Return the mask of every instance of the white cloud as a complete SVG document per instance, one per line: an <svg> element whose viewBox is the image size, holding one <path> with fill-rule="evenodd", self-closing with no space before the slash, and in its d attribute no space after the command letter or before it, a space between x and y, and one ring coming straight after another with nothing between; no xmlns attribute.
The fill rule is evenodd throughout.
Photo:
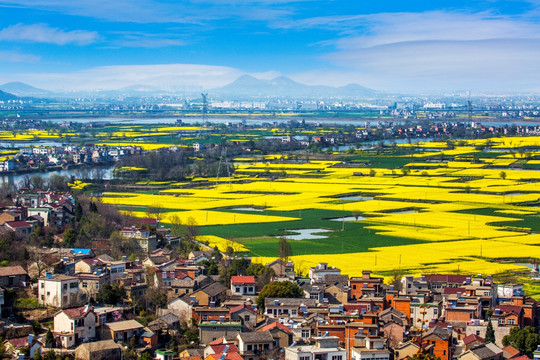
<svg viewBox="0 0 540 360"><path fill-rule="evenodd" d="M462 89L472 89L484 91L524 91L537 88L536 81L540 75L540 64L537 60L540 56L540 40L535 39L521 40L497 40L457 41L422 41L383 45L362 49L344 50L328 55L329 59L343 67L340 71L323 72L319 71L299 73L292 76L295 80L311 84L321 83L339 86L353 82L379 90L408 92L409 91L432 91Z"/></svg>
<svg viewBox="0 0 540 360"><path fill-rule="evenodd" d="M511 39L538 38L540 34L540 24L525 18L514 18L507 16L495 16L488 13L465 14L461 13L452 13L440 11L419 13L383 13L363 17L362 23L363 27L361 35L344 37L334 42L338 48L363 48L380 45L415 41L446 40L458 40L463 41L497 39Z"/></svg>
<svg viewBox="0 0 540 360"><path fill-rule="evenodd" d="M253 20L269 20L290 14L287 4L295 1L282 0L275 2L268 0L253 1L245 0L231 2L221 1L206 1L190 0L176 1L142 0L133 1L129 0L8 0L0 0L0 6L20 7L45 10L65 14L89 17L118 22L151 23L207 24L213 20L230 19Z"/></svg>
<svg viewBox="0 0 540 360"><path fill-rule="evenodd" d="M488 13L464 14L452 12L434 11L421 13L388 13L365 16L317 18L307 19L296 25L308 27L325 26L339 28L343 37L326 41L318 45L333 46L336 50L322 57L340 68L331 72L317 71L308 71L292 76L298 81L313 84L343 85L353 82L379 90L394 91L430 91L460 89L476 89L484 91L525 90L538 88L533 80L540 77L540 64L537 60L540 56L540 25L532 18L525 17L495 16Z"/></svg>
<svg viewBox="0 0 540 360"><path fill-rule="evenodd" d="M19 23L0 30L0 41L27 41L31 42L55 44L60 45L64 45L72 43L80 45L84 45L96 42L99 37L97 32L80 30L65 31L57 28L53 28L45 24L35 24L27 25Z"/></svg>
<svg viewBox="0 0 540 360"><path fill-rule="evenodd" d="M30 63L34 63L40 61L40 57L35 55L9 51L0 51L0 62Z"/></svg>
<svg viewBox="0 0 540 360"><path fill-rule="evenodd" d="M113 46L127 47L156 48L172 46L185 46L187 42L175 34L169 34L157 33L151 34L140 32L115 32L114 34L119 36L118 40L112 41Z"/></svg>
<svg viewBox="0 0 540 360"><path fill-rule="evenodd" d="M13 80L28 82L38 87L50 90L72 91L112 90L142 84L164 90L193 90L214 88L226 85L245 73L240 70L231 67L187 64L166 64L164 65L123 65L98 67L70 73L38 73L13 75Z"/></svg>

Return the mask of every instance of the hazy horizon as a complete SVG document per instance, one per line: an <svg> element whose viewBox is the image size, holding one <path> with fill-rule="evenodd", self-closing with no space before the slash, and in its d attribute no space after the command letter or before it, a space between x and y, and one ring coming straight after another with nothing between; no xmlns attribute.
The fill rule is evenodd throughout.
<svg viewBox="0 0 540 360"><path fill-rule="evenodd" d="M19 81L43 89L57 91L113 90L136 85L142 85L164 90L210 89L227 85L244 74L266 80L285 75L301 84L339 87L353 83L383 92L404 93L427 93L470 90L474 93L540 93L537 79L540 75L540 2L536 0L497 1L489 0L474 3L463 1L422 2L374 1L358 2L346 1L192 0L176 3L163 0L116 1L92 0L0 0L3 15L0 21L0 83Z"/></svg>

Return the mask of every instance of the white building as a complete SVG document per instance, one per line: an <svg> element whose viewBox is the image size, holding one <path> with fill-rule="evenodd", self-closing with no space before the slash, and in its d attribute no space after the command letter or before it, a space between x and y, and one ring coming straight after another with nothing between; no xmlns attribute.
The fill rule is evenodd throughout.
<svg viewBox="0 0 540 360"><path fill-rule="evenodd" d="M114 261L109 264L110 278L111 283L116 281L116 280L124 278L126 276L125 271L126 273L126 262L124 261Z"/></svg>
<svg viewBox="0 0 540 360"><path fill-rule="evenodd" d="M231 276L231 290L232 294L241 295L255 295L256 291L255 286L255 276Z"/></svg>
<svg viewBox="0 0 540 360"><path fill-rule="evenodd" d="M351 350L351 360L390 360L390 352L385 346L386 340L381 337L372 338L366 337L362 337L358 342L360 346L356 346L357 342L355 338L355 346Z"/></svg>
<svg viewBox="0 0 540 360"><path fill-rule="evenodd" d="M497 289L497 297L500 299L509 299L513 297L514 296L523 296L524 294L523 288L523 284L498 284L496 285Z"/></svg>
<svg viewBox="0 0 540 360"><path fill-rule="evenodd" d="M311 283L314 283L323 282L325 277L328 275L341 275L341 270L337 268L333 267L328 267L328 263L319 263L316 267L312 268L309 269L309 276L311 280Z"/></svg>
<svg viewBox="0 0 540 360"><path fill-rule="evenodd" d="M441 315L442 307L442 302L436 302L426 303L416 302L412 301L410 305L412 325L418 329L423 328L427 329L430 321L438 319Z"/></svg>
<svg viewBox="0 0 540 360"><path fill-rule="evenodd" d="M62 310L55 314L54 319L54 334L60 337L62 347L69 348L83 341L96 337L96 329L95 327L96 317L92 307L86 305L86 306Z"/></svg>
<svg viewBox="0 0 540 360"><path fill-rule="evenodd" d="M316 306L317 302L313 299L301 298L265 298L265 312L268 317L277 318L282 318L295 317L307 312L307 308Z"/></svg>
<svg viewBox="0 0 540 360"><path fill-rule="evenodd" d="M44 221L44 226L48 226L49 224L49 219L51 211L51 208L47 207L37 207L33 208L28 208L28 216L40 216Z"/></svg>
<svg viewBox="0 0 540 360"><path fill-rule="evenodd" d="M314 337L315 345L304 345L289 347L285 349L285 360L346 360L346 352L344 348L339 347L339 338L336 336L328 336L326 337Z"/></svg>
<svg viewBox="0 0 540 360"><path fill-rule="evenodd" d="M150 235L150 231L147 229L138 228L134 227L126 227L121 230L121 235L127 238L131 238L136 240L139 246L142 250L146 252L150 252L156 249L156 236Z"/></svg>
<svg viewBox="0 0 540 360"><path fill-rule="evenodd" d="M38 301L42 304L62 308L67 308L80 305L79 279L77 277L62 275L53 276L49 273L47 273L46 277L38 279Z"/></svg>

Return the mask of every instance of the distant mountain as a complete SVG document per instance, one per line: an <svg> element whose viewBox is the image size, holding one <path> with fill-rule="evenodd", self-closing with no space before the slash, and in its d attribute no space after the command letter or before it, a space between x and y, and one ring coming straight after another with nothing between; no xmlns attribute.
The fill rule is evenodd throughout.
<svg viewBox="0 0 540 360"><path fill-rule="evenodd" d="M54 95L54 93L50 91L42 89L37 88L27 84L20 82L11 82L0 85L0 90L14 94L21 97L45 97Z"/></svg>
<svg viewBox="0 0 540 360"><path fill-rule="evenodd" d="M10 93L6 92L0 90L0 101L14 100L19 98L18 97Z"/></svg>
<svg viewBox="0 0 540 360"><path fill-rule="evenodd" d="M213 94L221 96L230 96L256 98L265 97L294 97L317 98L333 97L348 98L370 97L377 94L376 91L353 83L343 87L317 86L311 86L299 83L287 77L283 76L270 80L261 80L249 75L243 75L233 82L223 87L210 90Z"/></svg>

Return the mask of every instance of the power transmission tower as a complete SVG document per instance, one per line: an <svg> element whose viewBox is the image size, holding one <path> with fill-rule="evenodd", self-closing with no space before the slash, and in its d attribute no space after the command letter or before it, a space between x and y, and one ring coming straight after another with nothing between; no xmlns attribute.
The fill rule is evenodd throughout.
<svg viewBox="0 0 540 360"><path fill-rule="evenodd" d="M202 93L201 92L203 102L202 109L202 118L203 124L205 124L207 120L208 106L207 98L208 94Z"/></svg>
<svg viewBox="0 0 540 360"><path fill-rule="evenodd" d="M230 165L227 156L227 149L226 144L223 144L222 146L218 168L216 178L216 186L217 184L218 186L219 182L220 173L222 165L222 163L226 168L228 179L229 186L232 186L231 182Z"/></svg>
<svg viewBox="0 0 540 360"><path fill-rule="evenodd" d="M472 103L470 94L470 90L468 93L468 119L471 126L472 124Z"/></svg>

